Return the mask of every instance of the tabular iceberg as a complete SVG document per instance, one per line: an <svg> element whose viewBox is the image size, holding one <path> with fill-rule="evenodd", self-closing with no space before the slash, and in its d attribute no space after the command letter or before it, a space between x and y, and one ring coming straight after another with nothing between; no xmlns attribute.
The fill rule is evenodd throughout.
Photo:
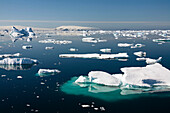
<svg viewBox="0 0 170 113"><path fill-rule="evenodd" d="M7 65L23 65L32 64L36 64L39 62L37 60L28 58L6 58L2 60L0 60L0 64Z"/></svg>
<svg viewBox="0 0 170 113"><path fill-rule="evenodd" d="M124 53L112 54L101 54L93 53L91 54L60 54L59 57L66 58L88 58L103 59L112 59L123 58L127 58L130 57L126 54L128 53Z"/></svg>

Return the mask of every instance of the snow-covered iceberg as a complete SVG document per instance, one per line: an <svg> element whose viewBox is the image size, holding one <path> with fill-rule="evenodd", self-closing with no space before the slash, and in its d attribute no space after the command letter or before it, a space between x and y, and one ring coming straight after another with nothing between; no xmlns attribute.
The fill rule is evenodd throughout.
<svg viewBox="0 0 170 113"><path fill-rule="evenodd" d="M139 57L145 57L146 56L146 52L140 51L138 52L134 52L134 56L135 55Z"/></svg>
<svg viewBox="0 0 170 113"><path fill-rule="evenodd" d="M11 57L16 57L22 55L20 53L17 53L13 54L4 54L0 55L0 58Z"/></svg>
<svg viewBox="0 0 170 113"><path fill-rule="evenodd" d="M113 59L124 58L128 58L129 57L127 53L123 53L113 54L101 54L94 53L90 54L60 54L59 57L66 58L87 58L102 59Z"/></svg>
<svg viewBox="0 0 170 113"><path fill-rule="evenodd" d="M39 76L43 76L54 75L57 73L60 73L60 71L56 69L39 69L38 74Z"/></svg>
<svg viewBox="0 0 170 113"><path fill-rule="evenodd" d="M100 49L100 51L106 53L110 53L111 51L111 49L110 48L106 48L104 49Z"/></svg>
<svg viewBox="0 0 170 113"><path fill-rule="evenodd" d="M152 64L157 63L161 61L162 57L160 57L157 59L146 58L146 63L148 64Z"/></svg>
<svg viewBox="0 0 170 113"><path fill-rule="evenodd" d="M118 47L129 47L133 46L133 44L123 43L118 43Z"/></svg>
<svg viewBox="0 0 170 113"><path fill-rule="evenodd" d="M0 65L3 65L1 64L6 65L23 65L32 64L36 64L39 62L37 60L28 58L6 58L2 60L0 60Z"/></svg>
<svg viewBox="0 0 170 113"><path fill-rule="evenodd" d="M95 43L102 42L106 42L108 40L102 40L98 38L88 37L84 38L82 38L82 42Z"/></svg>

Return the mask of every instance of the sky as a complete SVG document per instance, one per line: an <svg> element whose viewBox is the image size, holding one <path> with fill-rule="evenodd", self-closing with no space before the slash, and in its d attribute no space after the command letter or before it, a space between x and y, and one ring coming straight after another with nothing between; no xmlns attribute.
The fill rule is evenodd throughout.
<svg viewBox="0 0 170 113"><path fill-rule="evenodd" d="M135 21L142 22L170 22L170 0L0 0L0 20L23 20L50 21L102 21L106 22L113 21L120 21L137 22Z"/></svg>

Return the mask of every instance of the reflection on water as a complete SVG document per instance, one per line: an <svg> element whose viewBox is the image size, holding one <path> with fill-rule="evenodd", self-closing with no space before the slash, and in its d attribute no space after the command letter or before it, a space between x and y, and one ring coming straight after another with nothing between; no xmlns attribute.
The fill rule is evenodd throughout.
<svg viewBox="0 0 170 113"><path fill-rule="evenodd" d="M61 88L61 91L65 92L66 94L79 95L87 96L95 98L106 101L111 102L121 100L128 99L132 99L142 97L150 97L157 96L161 97L170 96L170 93L168 92L170 89L164 89L160 87L156 87L151 89L135 88L131 89L125 88L113 87L101 85L90 83L83 84L79 84L75 83L75 80L79 77L73 77L73 78L64 84L63 85ZM162 93L161 95L159 94Z"/></svg>
<svg viewBox="0 0 170 113"><path fill-rule="evenodd" d="M34 65L0 65L0 68L7 70L28 70Z"/></svg>

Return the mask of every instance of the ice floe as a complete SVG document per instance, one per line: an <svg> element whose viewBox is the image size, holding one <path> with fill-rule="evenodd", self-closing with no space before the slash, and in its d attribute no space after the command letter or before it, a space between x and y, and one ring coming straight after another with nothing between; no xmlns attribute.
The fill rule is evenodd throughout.
<svg viewBox="0 0 170 113"><path fill-rule="evenodd" d="M38 75L41 76L56 75L54 74L58 73L62 72L56 69L39 69L38 71Z"/></svg>
<svg viewBox="0 0 170 113"><path fill-rule="evenodd" d="M84 38L82 38L82 42L97 43L100 42L106 42L108 40L102 40L98 38L88 37Z"/></svg>
<svg viewBox="0 0 170 113"><path fill-rule="evenodd" d="M37 60L28 58L5 58L2 60L0 60L0 64L13 65L19 65L32 64L36 64L39 62Z"/></svg>
<svg viewBox="0 0 170 113"><path fill-rule="evenodd" d="M118 43L118 47L129 47L133 46L133 44L123 43Z"/></svg>
<svg viewBox="0 0 170 113"><path fill-rule="evenodd" d="M68 44L72 43L72 41L66 40L59 40L51 39L47 39L45 40L40 40L39 43L47 43L60 44Z"/></svg>
<svg viewBox="0 0 170 113"><path fill-rule="evenodd" d="M78 49L74 48L70 48L69 51L78 51Z"/></svg>
<svg viewBox="0 0 170 113"><path fill-rule="evenodd" d="M101 54L94 53L90 54L60 54L59 57L66 58L87 58L102 59L113 59L124 58L128 58L129 57L127 53L123 53L113 54Z"/></svg>
<svg viewBox="0 0 170 113"><path fill-rule="evenodd" d="M152 64L157 63L161 61L162 57L160 57L157 59L146 58L146 63L148 64Z"/></svg>
<svg viewBox="0 0 170 113"><path fill-rule="evenodd" d="M33 48L32 45L25 45L21 47L23 48L21 49L29 49Z"/></svg>
<svg viewBox="0 0 170 113"><path fill-rule="evenodd" d="M134 52L134 56L135 55L139 57L145 57L146 56L146 52L140 51L138 52Z"/></svg>
<svg viewBox="0 0 170 113"><path fill-rule="evenodd" d="M0 55L0 58L11 57L17 57L21 55L20 53L17 53L13 54L4 54Z"/></svg>
<svg viewBox="0 0 170 113"><path fill-rule="evenodd" d="M106 48L104 49L100 49L100 51L106 53L110 53L111 51L111 49L110 48Z"/></svg>
<svg viewBox="0 0 170 113"><path fill-rule="evenodd" d="M54 49L54 47L45 47L46 50Z"/></svg>

